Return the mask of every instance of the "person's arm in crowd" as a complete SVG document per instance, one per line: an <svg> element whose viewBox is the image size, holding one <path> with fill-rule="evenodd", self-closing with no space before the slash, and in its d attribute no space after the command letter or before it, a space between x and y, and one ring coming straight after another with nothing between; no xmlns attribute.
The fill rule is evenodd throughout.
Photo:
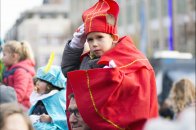
<svg viewBox="0 0 196 130"><path fill-rule="evenodd" d="M84 33L84 24L82 24L73 35L73 39L69 41L68 42L65 46L63 54L62 59L61 65L62 71L65 77L66 77L67 73L67 72L72 71L78 69L79 69L80 63L80 57L82 53L84 48L84 44L86 41L86 37Z"/></svg>

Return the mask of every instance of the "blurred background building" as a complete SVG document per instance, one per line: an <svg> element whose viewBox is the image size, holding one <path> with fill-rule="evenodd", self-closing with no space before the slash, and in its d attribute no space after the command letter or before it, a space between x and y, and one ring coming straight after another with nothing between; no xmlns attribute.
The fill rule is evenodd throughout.
<svg viewBox="0 0 196 130"><path fill-rule="evenodd" d="M61 56L63 52L64 45L70 36L70 29L71 22L69 18L68 19L69 11L69 1L67 0L44 0L42 6L31 9L26 11L22 13L20 18L16 21L15 25L10 29L5 38L5 40L13 40L13 39L21 41L21 40L25 40L29 41L32 46L35 55L36 61L36 66L41 66L46 65L47 62L49 58L51 52L54 51L55 53L55 59L54 64L59 64L61 61Z"/></svg>
<svg viewBox="0 0 196 130"><path fill-rule="evenodd" d="M190 52L195 55L195 0L118 0L120 4L121 8L119 23L120 28L119 29L120 34L124 34L128 33L134 40L136 44L147 56L151 57L155 51L164 50L176 50L184 52Z"/></svg>
<svg viewBox="0 0 196 130"><path fill-rule="evenodd" d="M118 24L119 28L119 36L128 35L132 37L137 47L150 58L153 57L154 53L158 51L165 50L176 50L182 52L191 52L195 57L195 24L196 20L195 15L196 9L195 4L195 0L117 0L120 6L120 11ZM36 56L37 66L45 65L52 50L56 52L55 64L60 64L61 57L64 46L67 40L71 38L73 33L82 22L82 12L88 8L98 0L43 0L43 4L39 7L24 12L7 34L5 40L13 39L20 40L24 39L29 41L32 45Z"/></svg>

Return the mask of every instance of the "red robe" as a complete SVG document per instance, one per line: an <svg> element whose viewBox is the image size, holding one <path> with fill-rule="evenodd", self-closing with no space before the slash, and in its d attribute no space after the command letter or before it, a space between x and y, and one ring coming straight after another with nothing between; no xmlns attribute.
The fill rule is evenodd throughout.
<svg viewBox="0 0 196 130"><path fill-rule="evenodd" d="M114 60L117 66L116 68L102 68L86 70L81 70L73 71L68 73L67 90L67 96L71 93L74 93L76 101L79 111L82 116L84 120L89 126L93 130L142 130L143 127L147 119L157 117L158 115L158 107L156 89L155 77L153 69L149 62L146 58L140 51L136 49L132 41L129 37L124 37L119 40L119 42L116 47L115 47L103 55L99 60L98 64L108 64L110 60ZM69 104L69 99L67 98L67 108Z"/></svg>

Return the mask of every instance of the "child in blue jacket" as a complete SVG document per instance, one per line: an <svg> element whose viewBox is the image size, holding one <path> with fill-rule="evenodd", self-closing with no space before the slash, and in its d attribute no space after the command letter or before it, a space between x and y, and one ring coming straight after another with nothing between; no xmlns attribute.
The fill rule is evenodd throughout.
<svg viewBox="0 0 196 130"><path fill-rule="evenodd" d="M35 88L32 94L31 95L30 100L32 105L29 112L30 117L33 123L33 126L35 130L68 130L65 111L66 105L66 101L65 97L66 93L65 89L66 85L66 79L62 73L61 70L62 69L58 66L51 66L49 70L47 72L46 67L47 66L45 66L38 69L35 79Z"/></svg>

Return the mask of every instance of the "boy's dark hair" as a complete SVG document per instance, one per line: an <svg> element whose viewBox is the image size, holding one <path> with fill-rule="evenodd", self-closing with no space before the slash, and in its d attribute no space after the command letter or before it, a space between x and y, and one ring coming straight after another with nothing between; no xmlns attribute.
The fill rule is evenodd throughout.
<svg viewBox="0 0 196 130"><path fill-rule="evenodd" d="M43 82L46 82L47 83L47 87L46 94L53 90L59 90L59 91L63 89L61 88L59 88L53 85L49 82L38 78L34 78L33 81L34 81L34 85L36 85L36 82L39 80Z"/></svg>

